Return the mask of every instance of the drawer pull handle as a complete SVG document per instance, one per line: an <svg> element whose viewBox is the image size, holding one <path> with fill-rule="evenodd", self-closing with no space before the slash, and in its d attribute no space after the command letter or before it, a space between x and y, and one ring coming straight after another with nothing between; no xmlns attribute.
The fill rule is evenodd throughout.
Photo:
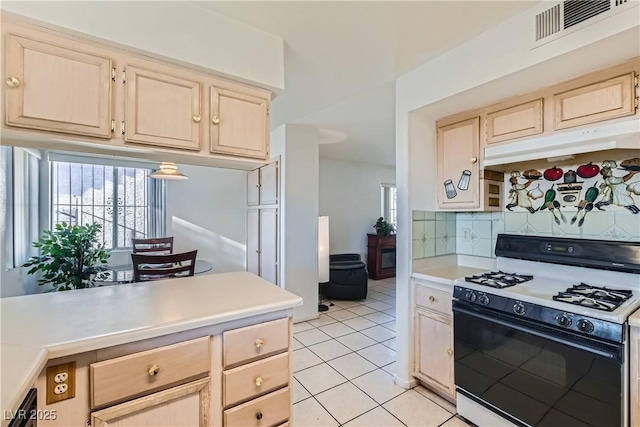
<svg viewBox="0 0 640 427"><path fill-rule="evenodd" d="M197 114L193 116L193 120L194 122L199 123L201 120L201 116L198 114Z"/></svg>
<svg viewBox="0 0 640 427"><path fill-rule="evenodd" d="M435 302L435 297L433 296L429 296L429 301L431 302Z"/></svg>
<svg viewBox="0 0 640 427"><path fill-rule="evenodd" d="M448 355L451 356L453 355L453 351L452 349L448 349L447 352Z"/></svg>
<svg viewBox="0 0 640 427"><path fill-rule="evenodd" d="M264 417L263 416L262 412L257 412L256 415L256 419L258 420L260 420Z"/></svg>
<svg viewBox="0 0 640 427"><path fill-rule="evenodd" d="M158 374L160 370L160 367L157 365L155 365L150 368L149 369L148 373L150 376L154 376Z"/></svg>
<svg viewBox="0 0 640 427"><path fill-rule="evenodd" d="M255 380L255 384L258 388L259 387L263 384L263 379L261 377L257 377Z"/></svg>
<svg viewBox="0 0 640 427"><path fill-rule="evenodd" d="M263 346L264 342L264 340L260 338L258 338L257 340L256 338L255 345L257 348L261 348Z"/></svg>
<svg viewBox="0 0 640 427"><path fill-rule="evenodd" d="M220 121L219 117L215 116L213 116L212 119L212 123L218 125Z"/></svg>
<svg viewBox="0 0 640 427"><path fill-rule="evenodd" d="M469 160L474 164L477 163L478 160L477 157L473 157Z"/></svg>

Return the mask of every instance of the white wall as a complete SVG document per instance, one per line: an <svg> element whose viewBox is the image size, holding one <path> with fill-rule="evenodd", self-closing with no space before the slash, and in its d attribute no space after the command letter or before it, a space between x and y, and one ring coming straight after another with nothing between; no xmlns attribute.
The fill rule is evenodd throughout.
<svg viewBox="0 0 640 427"><path fill-rule="evenodd" d="M411 266L411 210L433 210L435 206L434 173L436 162L434 155L435 134L433 121L453 113L484 105L543 86L548 85L626 60L639 54L639 38L638 3L626 13L620 13L533 50L531 46L532 11L527 11L503 23L397 79L396 84L396 182L398 190L397 288L397 366L396 383L407 387L416 381L411 376L413 362L412 349L412 327L410 282ZM544 7L542 2L535 8Z"/></svg>
<svg viewBox="0 0 640 427"><path fill-rule="evenodd" d="M213 266L211 273L217 273L246 270L245 180L246 172L234 170L196 166L179 165L179 170L189 177L187 181L167 181L167 236L174 236L175 252L198 250L198 259L209 261Z"/></svg>
<svg viewBox="0 0 640 427"><path fill-rule="evenodd" d="M387 166L382 166L341 160L320 158L319 196L319 214L329 216L330 236L330 254L345 253L360 253L366 262L367 244L366 233L375 233L373 226L381 213L381 183L395 184L395 168Z"/></svg>
<svg viewBox="0 0 640 427"><path fill-rule="evenodd" d="M293 315L294 323L318 317L318 238L319 160L318 137L317 129L306 126L285 124L271 132L271 146L272 156L281 156L280 168L281 180L280 228L281 234L280 263L282 286L289 291L303 298L303 306L294 308Z"/></svg>
<svg viewBox="0 0 640 427"><path fill-rule="evenodd" d="M18 14L160 55L200 66L271 88L284 89L284 43L282 38L259 30L204 8L195 2L175 1L1 1L0 8Z"/></svg>

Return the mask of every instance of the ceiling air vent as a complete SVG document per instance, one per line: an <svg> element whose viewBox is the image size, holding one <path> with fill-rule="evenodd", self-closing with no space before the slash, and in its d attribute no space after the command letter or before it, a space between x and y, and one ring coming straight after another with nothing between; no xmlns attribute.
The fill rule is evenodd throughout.
<svg viewBox="0 0 640 427"><path fill-rule="evenodd" d="M611 7L611 0L568 0L564 2L564 30L602 13L609 11Z"/></svg>
<svg viewBox="0 0 640 427"><path fill-rule="evenodd" d="M560 23L561 19L561 13L560 4L559 4L535 16L536 21L535 34L537 41L556 33L560 31L561 27Z"/></svg>
<svg viewBox="0 0 640 427"><path fill-rule="evenodd" d="M638 1L624 0L558 0L556 1L544 1L532 11L531 16L534 27L532 33L533 37L531 49L537 48L573 32L580 31L585 28L605 20L619 13L633 13L637 15L640 7Z"/></svg>

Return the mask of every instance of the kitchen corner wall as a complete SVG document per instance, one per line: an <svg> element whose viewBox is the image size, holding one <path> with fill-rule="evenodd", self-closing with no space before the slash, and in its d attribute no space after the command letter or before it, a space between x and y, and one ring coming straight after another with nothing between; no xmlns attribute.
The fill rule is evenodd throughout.
<svg viewBox="0 0 640 427"><path fill-rule="evenodd" d="M488 257L494 257L495 242L497 234L502 233L588 239L631 241L640 241L640 216L623 211L589 211L582 227L578 227L576 223L570 224L576 210L567 208L562 210L567 222L560 221L559 226L548 211L528 212L496 212L450 213L413 211L412 237L413 241L413 259L450 254L461 254ZM443 246L444 241L448 242Z"/></svg>

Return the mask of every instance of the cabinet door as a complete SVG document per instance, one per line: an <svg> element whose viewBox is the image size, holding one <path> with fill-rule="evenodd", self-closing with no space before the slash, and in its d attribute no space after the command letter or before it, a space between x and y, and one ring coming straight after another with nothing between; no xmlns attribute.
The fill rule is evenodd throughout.
<svg viewBox="0 0 640 427"><path fill-rule="evenodd" d="M271 283L278 284L277 276L278 244L277 234L278 228L278 208L269 208L267 209L260 209L260 276Z"/></svg>
<svg viewBox="0 0 640 427"><path fill-rule="evenodd" d="M91 426L96 427L118 427L141 426L168 427L204 427L210 425L209 412L210 398L209 385L210 379L206 378L160 392L91 413Z"/></svg>
<svg viewBox="0 0 640 427"><path fill-rule="evenodd" d="M268 156L269 127L268 112L267 112L269 100L239 92L210 86L210 152L217 154L234 155L261 159L266 160Z"/></svg>
<svg viewBox="0 0 640 427"><path fill-rule="evenodd" d="M11 126L107 138L111 137L111 59L90 53L90 48L79 43L69 41L69 46L59 46L36 40L9 34L6 38L6 52L5 61L7 84L5 94L6 124Z"/></svg>
<svg viewBox="0 0 640 427"><path fill-rule="evenodd" d="M536 100L519 105L498 110L487 113L487 143L492 143L538 134L543 132L543 99L541 98Z"/></svg>
<svg viewBox="0 0 640 427"><path fill-rule="evenodd" d="M178 77L178 70L175 75L129 65L126 69L125 132L125 142L191 150L199 150L201 134L201 86L199 82L186 78Z"/></svg>
<svg viewBox="0 0 640 427"><path fill-rule="evenodd" d="M256 169L247 173L247 179L246 183L247 185L246 189L247 193L247 205L251 206L254 205L258 205L260 202L260 169Z"/></svg>
<svg viewBox="0 0 640 427"><path fill-rule="evenodd" d="M247 209L247 271L260 276L260 209Z"/></svg>
<svg viewBox="0 0 640 427"><path fill-rule="evenodd" d="M554 95L554 130L562 129L634 114L635 113L634 96L635 86L634 79L636 75L632 72L627 74L608 79L600 82L564 92Z"/></svg>
<svg viewBox="0 0 640 427"><path fill-rule="evenodd" d="M278 162L274 162L260 168L260 204L264 205L269 204L278 204Z"/></svg>
<svg viewBox="0 0 640 427"><path fill-rule="evenodd" d="M630 377L630 426L640 426L640 326L630 327L630 360L629 364L631 368Z"/></svg>
<svg viewBox="0 0 640 427"><path fill-rule="evenodd" d="M479 186L480 182L479 171L479 116L453 124L438 127L437 152L438 199L438 205L442 208L470 208L479 207Z"/></svg>
<svg viewBox="0 0 640 427"><path fill-rule="evenodd" d="M417 336L415 354L416 374L420 379L444 392L450 396L455 398L453 345L453 330L452 317L442 315L434 312L416 311L416 332Z"/></svg>

